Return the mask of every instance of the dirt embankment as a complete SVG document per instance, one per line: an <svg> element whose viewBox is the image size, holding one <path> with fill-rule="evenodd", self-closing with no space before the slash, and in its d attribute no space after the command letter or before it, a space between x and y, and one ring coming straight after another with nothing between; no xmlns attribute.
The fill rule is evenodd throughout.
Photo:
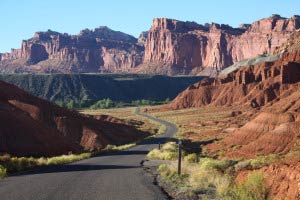
<svg viewBox="0 0 300 200"><path fill-rule="evenodd" d="M99 150L103 148L108 144L113 144L117 145L131 142L143 137L147 134L137 130L132 126L123 124L117 119L106 116L100 116L98 119L80 114L75 111L71 111L33 96L14 86L1 81L0 86L1 93L0 94L0 153L8 153L17 156L53 156L70 152L77 153L84 150L89 151Z"/></svg>

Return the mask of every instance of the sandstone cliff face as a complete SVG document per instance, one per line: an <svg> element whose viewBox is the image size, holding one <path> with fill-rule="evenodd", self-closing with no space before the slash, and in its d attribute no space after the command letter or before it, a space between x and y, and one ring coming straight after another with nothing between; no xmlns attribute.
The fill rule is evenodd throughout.
<svg viewBox="0 0 300 200"><path fill-rule="evenodd" d="M142 62L143 46L137 44L137 39L129 35L120 32L114 31L106 27L100 27L93 30L83 30L77 35L73 35L63 34L49 30L46 32L39 32L35 33L34 37L28 40L22 41L21 49L13 50L10 53L2 54L0 60L2 60L2 71L15 71L52 72L61 72L65 73L80 72L98 72L105 71L110 72L125 71L138 65Z"/></svg>
<svg viewBox="0 0 300 200"><path fill-rule="evenodd" d="M289 19L283 18L278 15L273 15L272 17L260 20L250 25L242 25L238 28L233 28L227 25L211 24L206 24L205 26L199 25L193 22L182 22L175 20L162 18L154 20L146 41L143 66L160 66L160 68L169 68L168 73L172 74L181 73L198 73L202 71L208 74L218 71L238 61L245 59L254 57L260 54L272 53L275 49L286 41L290 34L300 27L300 16L294 16Z"/></svg>
<svg viewBox="0 0 300 200"><path fill-rule="evenodd" d="M266 54L271 53L284 43L291 34L300 28L300 16L294 16L288 19L280 17L278 14L255 22L251 24L242 24L237 28L233 28L227 25L211 24L200 25L194 22L184 22L172 19L160 18L154 19L150 30L142 33L138 39L126 34L112 30L106 27L100 27L93 30L84 29L77 35L62 34L54 31L38 32L31 39L23 41L20 49L12 49L11 53L0 54L0 72L32 72L53 73L57 72L64 73L99 72L134 72L168 74L172 75L181 74L216 75L218 71L235 63L244 59L255 57L260 54Z"/></svg>

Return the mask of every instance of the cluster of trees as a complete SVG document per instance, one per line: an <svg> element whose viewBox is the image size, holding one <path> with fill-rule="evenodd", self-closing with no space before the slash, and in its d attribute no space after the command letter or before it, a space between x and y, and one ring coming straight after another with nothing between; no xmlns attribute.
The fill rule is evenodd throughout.
<svg viewBox="0 0 300 200"><path fill-rule="evenodd" d="M109 98L105 98L107 99L102 99L98 101L93 103L93 102L86 100L77 101L73 100L67 101L69 102L58 101L54 102L61 107L65 107L69 109L76 109L85 108L96 109L100 109L117 108L127 106L135 106L154 105L158 105L168 103L171 101L169 100L171 99L167 98L163 101L157 101L149 100L145 99L132 101L131 103L120 102L114 101Z"/></svg>
<svg viewBox="0 0 300 200"><path fill-rule="evenodd" d="M170 99L168 98L167 97L165 101L155 101L143 99L141 100L136 100L131 102L131 105L136 106L151 105L156 105L168 103L170 102Z"/></svg>
<svg viewBox="0 0 300 200"><path fill-rule="evenodd" d="M98 101L94 104L90 106L90 109L105 109L112 108L123 107L124 105L124 103L122 102L117 102L110 100L112 99L107 98L105 99L103 99Z"/></svg>

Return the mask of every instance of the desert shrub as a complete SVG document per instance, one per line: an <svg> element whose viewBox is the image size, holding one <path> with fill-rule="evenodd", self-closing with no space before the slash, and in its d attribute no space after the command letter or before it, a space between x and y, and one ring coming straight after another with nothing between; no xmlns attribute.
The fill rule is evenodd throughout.
<svg viewBox="0 0 300 200"><path fill-rule="evenodd" d="M174 160L178 159L178 157L177 144L174 142L169 142L165 144L164 144L160 150L158 149L154 149L147 154L147 157L151 159L166 160Z"/></svg>
<svg viewBox="0 0 300 200"><path fill-rule="evenodd" d="M232 178L228 175L219 172L215 170L204 170L202 169L197 172L193 173L190 175L190 179L189 181L193 189L196 193L205 194L214 197L222 195L227 192L229 188L232 183Z"/></svg>
<svg viewBox="0 0 300 200"><path fill-rule="evenodd" d="M180 190L179 193L188 191L186 189L189 187L188 182L188 176L187 174L183 174L179 175L177 172L177 169L174 168L165 164L163 164L159 166L157 171L158 171L161 177L165 182L169 182L170 183L174 186Z"/></svg>
<svg viewBox="0 0 300 200"><path fill-rule="evenodd" d="M234 166L236 171L242 170L244 169L251 170L258 169L271 164L279 159L279 156L274 154L270 154L270 155L263 156L259 156L254 159L244 160L239 162Z"/></svg>
<svg viewBox="0 0 300 200"><path fill-rule="evenodd" d="M198 162L198 155L195 153L191 153L193 154L189 154L184 157L184 161L191 163L195 163Z"/></svg>
<svg viewBox="0 0 300 200"><path fill-rule="evenodd" d="M161 149L164 151L176 151L178 147L178 145L174 142L169 142L165 144L164 144Z"/></svg>
<svg viewBox="0 0 300 200"><path fill-rule="evenodd" d="M235 161L223 159L221 160L209 158L202 158L199 163L202 170L216 170L221 172L225 172L226 170L227 169L237 163Z"/></svg>
<svg viewBox="0 0 300 200"><path fill-rule="evenodd" d="M253 170L254 169L258 169L265 166L270 164L274 162L279 159L279 156L274 154L269 154L271 155L264 156L260 156L254 159L252 159L250 160L250 164Z"/></svg>
<svg viewBox="0 0 300 200"><path fill-rule="evenodd" d="M239 171L245 169L251 169L251 160L244 160L239 162L234 166L235 170L235 171Z"/></svg>
<svg viewBox="0 0 300 200"><path fill-rule="evenodd" d="M120 151L128 149L136 145L136 143L130 143L132 144L127 144L118 146L114 145L110 145L110 144L106 146L107 147L103 150L106 151Z"/></svg>
<svg viewBox="0 0 300 200"><path fill-rule="evenodd" d="M6 168L1 165L0 166L0 178L4 178L6 175Z"/></svg>
<svg viewBox="0 0 300 200"><path fill-rule="evenodd" d="M159 129L157 132L157 134L164 134L166 130L167 129L165 125L160 124Z"/></svg>
<svg viewBox="0 0 300 200"><path fill-rule="evenodd" d="M248 200L266 200L268 195L268 190L264 183L263 177L262 173L255 172L251 174L250 174L247 179L244 183L238 184L233 187L227 193L227 195L225 195L224 199L233 200L241 200L239 199Z"/></svg>

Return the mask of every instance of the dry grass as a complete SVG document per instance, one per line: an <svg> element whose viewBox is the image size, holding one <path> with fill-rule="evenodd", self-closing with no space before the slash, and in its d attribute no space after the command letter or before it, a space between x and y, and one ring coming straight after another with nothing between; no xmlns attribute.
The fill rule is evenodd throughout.
<svg viewBox="0 0 300 200"><path fill-rule="evenodd" d="M151 159L162 160L174 160L178 159L178 150L177 152L178 145L174 142L169 142L165 144L164 144L160 150L156 148L157 149L154 149L147 154L147 157Z"/></svg>
<svg viewBox="0 0 300 200"><path fill-rule="evenodd" d="M6 175L6 168L1 165L0 166L0 179L4 178Z"/></svg>
<svg viewBox="0 0 300 200"><path fill-rule="evenodd" d="M105 149L103 150L105 151L109 151L107 152L112 151L122 151L133 147L136 146L136 143L130 143L132 144L127 144L118 146L114 145L107 145Z"/></svg>
<svg viewBox="0 0 300 200"><path fill-rule="evenodd" d="M66 164L88 158L92 157L92 153L81 153L83 154L78 154L64 155L53 157L48 158L40 157L42 158L24 157L11 157L11 156L7 154L2 156L0 156L0 164L3 165L4 169L2 171L1 167L0 169L3 173L4 170L10 173L18 172L34 168L43 166L58 165Z"/></svg>
<svg viewBox="0 0 300 200"><path fill-rule="evenodd" d="M214 131L219 130L225 126L226 126L229 117L232 111L229 108L228 110L224 109L208 107L203 108L196 108L176 110L166 111L159 111L151 112L152 115L159 118L175 123L179 128L178 137L184 137L184 133L191 132L198 136L197 140L208 140L212 137L205 135L201 134L201 132L206 131Z"/></svg>
<svg viewBox="0 0 300 200"><path fill-rule="evenodd" d="M160 124L153 121L147 118L145 118L135 114L134 112L136 108L137 107L126 107L124 108L103 109L92 110L88 109L79 111L82 112L80 113L91 115L108 115L124 120L124 122L133 125L138 129L145 132L149 132L151 134L160 134L164 132L165 131L165 127Z"/></svg>
<svg viewBox="0 0 300 200"><path fill-rule="evenodd" d="M263 200L267 199L268 190L264 184L263 175L254 172L247 177L244 182L235 182L235 178L234 174L226 172L233 168L236 162L233 162L229 160L220 160L205 158L206 159L201 159L199 163L182 162L182 174L180 177L177 173L177 161L171 161L169 165L164 164L159 167L158 170L162 179L172 185L179 192L185 189L185 192L200 197L200 199L216 199L239 200Z"/></svg>

